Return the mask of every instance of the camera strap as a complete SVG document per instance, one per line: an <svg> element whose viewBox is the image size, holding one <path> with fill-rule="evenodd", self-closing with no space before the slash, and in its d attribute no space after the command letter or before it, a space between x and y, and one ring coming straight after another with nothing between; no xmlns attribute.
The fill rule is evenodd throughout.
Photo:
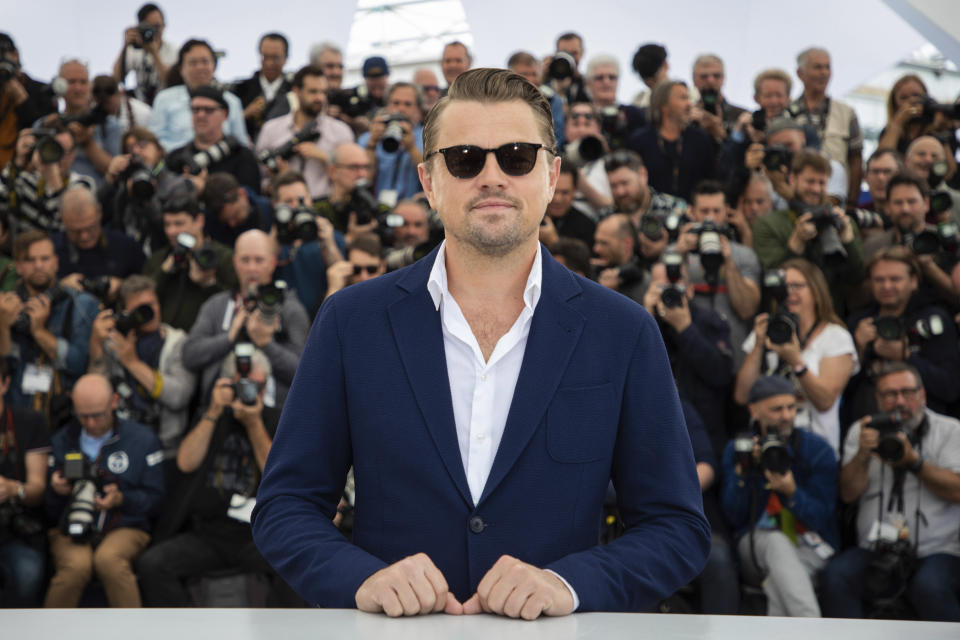
<svg viewBox="0 0 960 640"><path fill-rule="evenodd" d="M20 473L19 449L16 434L16 430L11 411L9 407L5 407L3 415L3 428L0 432L0 451L2 451L2 457L0 457L0 464L4 465L9 464L17 468L17 472Z"/></svg>
<svg viewBox="0 0 960 640"><path fill-rule="evenodd" d="M673 192L679 191L679 179L683 148L683 132L678 136L677 140L669 145L667 149L668 143L658 131L657 136L658 146L665 157L669 158L673 161L672 176L672 188ZM676 155L674 157L671 151L675 151Z"/></svg>
<svg viewBox="0 0 960 640"><path fill-rule="evenodd" d="M904 513L904 496L903 491L907 470L903 468L893 468L894 475L890 495L887 501L887 512ZM916 449L918 453L922 453L922 440L925 436L929 428L928 418L925 414L923 419L917 427L908 437L912 447ZM915 514L915 525L916 529L915 550L919 543L919 526L921 517L920 506L920 500L922 492L922 481L917 477L918 488L917 503ZM880 504L878 511L878 523L882 521L883 488L885 465L881 467Z"/></svg>

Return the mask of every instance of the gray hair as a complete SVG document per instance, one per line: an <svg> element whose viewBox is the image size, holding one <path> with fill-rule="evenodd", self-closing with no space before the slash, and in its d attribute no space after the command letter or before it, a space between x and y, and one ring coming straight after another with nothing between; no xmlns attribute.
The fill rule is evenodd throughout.
<svg viewBox="0 0 960 640"><path fill-rule="evenodd" d="M719 64L722 68L724 65L723 60L717 55L710 53L706 53L698 56L695 60L692 67L692 71L695 72L698 67L705 64Z"/></svg>
<svg viewBox="0 0 960 640"><path fill-rule="evenodd" d="M797 65L799 69L806 69L808 59L811 54L820 53L827 55L829 58L829 53L825 48L813 46L801 51L797 56Z"/></svg>
<svg viewBox="0 0 960 640"><path fill-rule="evenodd" d="M335 44L329 41L325 41L313 45L310 50L308 59L310 64L316 64L322 54L328 51L333 52L342 56L342 50Z"/></svg>
<svg viewBox="0 0 960 640"><path fill-rule="evenodd" d="M618 75L619 75L621 70L619 60L614 56L607 54L600 54L591 58L587 66L587 70L586 74L587 78L593 78L597 66L614 66Z"/></svg>
<svg viewBox="0 0 960 640"><path fill-rule="evenodd" d="M752 183L756 182L761 184L767 193L770 199L773 200L774 196L774 191L772 183L764 173L752 171L745 187L747 187Z"/></svg>

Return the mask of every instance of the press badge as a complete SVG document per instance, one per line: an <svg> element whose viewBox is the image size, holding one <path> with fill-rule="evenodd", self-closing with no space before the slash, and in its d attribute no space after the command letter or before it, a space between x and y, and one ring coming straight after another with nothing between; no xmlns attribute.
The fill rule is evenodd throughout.
<svg viewBox="0 0 960 640"><path fill-rule="evenodd" d="M802 533L802 537L806 544L810 546L819 557L824 560L828 560L836 553L833 547L822 539L816 532L810 531Z"/></svg>
<svg viewBox="0 0 960 640"><path fill-rule="evenodd" d="M228 517L241 522L250 523L253 510L256 504L256 498L234 493L231 497L230 506L227 512Z"/></svg>
<svg viewBox="0 0 960 640"><path fill-rule="evenodd" d="M381 204L390 209L395 208L398 198L398 191L394 189L385 189L380 191L379 197L378 199Z"/></svg>
<svg viewBox="0 0 960 640"><path fill-rule="evenodd" d="M886 522L875 521L868 535L867 540L869 542L885 541L886 542L894 542L898 540L900 532L896 526L890 523Z"/></svg>
<svg viewBox="0 0 960 640"><path fill-rule="evenodd" d="M45 365L39 365L32 363L28 363L25 368L22 381L22 392L26 395L33 395L39 393L48 393L52 385L54 372L52 367Z"/></svg>

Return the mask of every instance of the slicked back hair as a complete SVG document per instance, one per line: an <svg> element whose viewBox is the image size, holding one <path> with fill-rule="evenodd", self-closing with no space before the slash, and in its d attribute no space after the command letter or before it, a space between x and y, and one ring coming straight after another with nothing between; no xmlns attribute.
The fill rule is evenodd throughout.
<svg viewBox="0 0 960 640"><path fill-rule="evenodd" d="M473 101L487 104L504 102L521 101L529 105L533 111L544 146L555 153L556 143L550 106L538 88L519 75L508 70L491 68L477 68L466 71L456 78L450 87L447 95L441 98L428 114L424 124L423 134L424 154L436 151L439 131L439 123L442 113L452 101Z"/></svg>

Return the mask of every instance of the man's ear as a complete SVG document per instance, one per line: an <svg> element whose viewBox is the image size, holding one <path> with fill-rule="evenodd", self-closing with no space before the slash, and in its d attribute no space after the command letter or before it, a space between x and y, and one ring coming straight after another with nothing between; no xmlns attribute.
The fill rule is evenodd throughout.
<svg viewBox="0 0 960 640"><path fill-rule="evenodd" d="M432 177L428 165L429 160L426 160L417 165L418 175L425 194L432 209L436 210L436 207L434 195L434 187L432 181Z"/></svg>

